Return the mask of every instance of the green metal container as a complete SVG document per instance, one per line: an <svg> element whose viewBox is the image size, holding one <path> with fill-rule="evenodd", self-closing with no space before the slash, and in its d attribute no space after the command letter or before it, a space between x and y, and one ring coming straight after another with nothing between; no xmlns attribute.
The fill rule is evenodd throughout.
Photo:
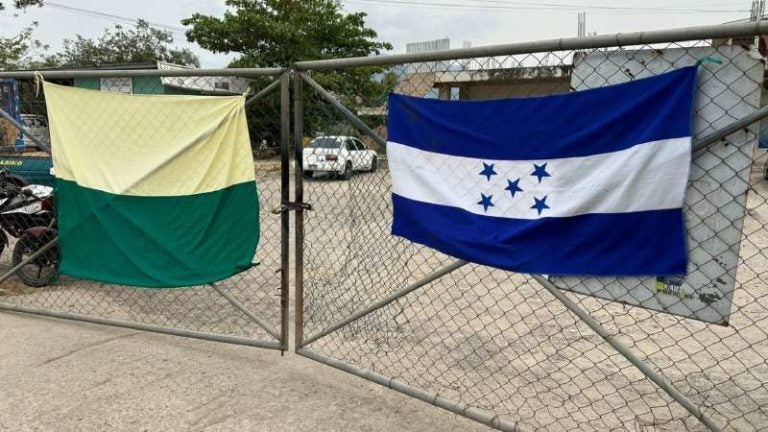
<svg viewBox="0 0 768 432"><path fill-rule="evenodd" d="M51 175L52 161L49 156L0 156L0 168L5 168L11 173L23 177L31 184L39 184L54 187L54 176Z"/></svg>

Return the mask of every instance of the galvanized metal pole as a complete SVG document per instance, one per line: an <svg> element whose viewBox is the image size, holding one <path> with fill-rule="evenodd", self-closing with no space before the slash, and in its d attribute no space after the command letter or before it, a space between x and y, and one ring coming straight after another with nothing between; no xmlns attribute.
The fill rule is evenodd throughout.
<svg viewBox="0 0 768 432"><path fill-rule="evenodd" d="M296 62L294 66L299 70L317 70L340 69L364 66L383 66L410 63L444 61L481 57L488 57L535 53L551 51L577 50L677 42L706 39L744 37L759 35L768 33L768 22L763 21L754 22L692 27L643 32L621 33L585 37L565 38L465 48L423 53L385 55L381 56L307 61Z"/></svg>
<svg viewBox="0 0 768 432"><path fill-rule="evenodd" d="M214 283L210 284L210 286L227 300L234 307L239 310L269 334L277 340L281 340L281 334L271 328L263 321L236 299L227 292Z"/></svg>
<svg viewBox="0 0 768 432"><path fill-rule="evenodd" d="M768 117L768 106L764 106L752 113L742 118L737 120L718 130L698 140L693 143L693 151L696 152L701 150L725 138L729 135L747 127L756 122Z"/></svg>
<svg viewBox="0 0 768 432"><path fill-rule="evenodd" d="M109 70L97 69L37 71L8 71L0 72L0 79L8 78L19 79L35 79L38 75L46 79L98 78L145 77L205 77L209 76L222 77L226 76L233 77L277 76L283 73L287 68L225 68L223 69L151 69L129 70Z"/></svg>
<svg viewBox="0 0 768 432"><path fill-rule="evenodd" d="M417 399L488 426L492 428L508 432L527 432L524 428L501 418L490 412L471 407L467 405L409 385L367 369L363 369L335 359L304 349L299 349L295 352L300 355L351 374Z"/></svg>
<svg viewBox="0 0 768 432"><path fill-rule="evenodd" d="M47 251L52 247L58 242L59 237L57 236L49 242L25 259L11 269L0 277L0 284L6 280L15 273L21 268L29 263Z"/></svg>
<svg viewBox="0 0 768 432"><path fill-rule="evenodd" d="M1 108L0 109L0 117L4 118L25 135L33 142L46 151L50 154L50 146L41 140L30 133L28 129L15 119L8 113Z"/></svg>
<svg viewBox="0 0 768 432"><path fill-rule="evenodd" d="M290 135L290 71L285 71L280 77L281 123L281 203L288 203L290 199L289 157ZM290 240L290 212L283 210L281 214L281 293L280 301L281 309L281 352L288 350L289 332L289 276L290 258L289 254Z"/></svg>
<svg viewBox="0 0 768 432"><path fill-rule="evenodd" d="M304 210L300 205L295 212L295 272L294 289L295 339L294 343L295 349L299 349L303 344L304 316ZM295 183L294 200L298 203L303 203L304 197L303 180L303 81L294 75L293 84L293 114L294 118L293 131L293 140L295 148Z"/></svg>
<svg viewBox="0 0 768 432"><path fill-rule="evenodd" d="M690 400L660 374L649 366L616 338L605 330L590 314L582 309L571 300L558 288L543 276L537 275L530 275L568 309L592 329L597 334L647 377L661 388L671 397L687 410L690 414L697 418L711 430L718 432L723 430L707 416Z"/></svg>
<svg viewBox="0 0 768 432"><path fill-rule="evenodd" d="M304 341L302 346L306 346L319 339L369 314L374 311L378 310L420 288L460 268L469 263L467 260L458 260L433 272L419 280L396 292L341 321L322 330Z"/></svg>
<svg viewBox="0 0 768 432"><path fill-rule="evenodd" d="M274 91L277 87L281 85L281 79L275 79L269 84L261 90L252 96L248 98L245 102L245 106L249 106L268 95Z"/></svg>
<svg viewBox="0 0 768 432"><path fill-rule="evenodd" d="M359 130L367 135L377 143L382 148L386 148L386 140L380 137L376 132L371 129L361 120L318 83L311 78L306 73L300 72L300 75L304 81L308 83L319 95L333 106L349 121Z"/></svg>
<svg viewBox="0 0 768 432"><path fill-rule="evenodd" d="M50 311L0 303L0 309L8 311L39 315L41 316L80 321L102 325L106 325L127 328L137 330L205 340L270 349L280 349L280 344L276 341L262 341L233 336L218 334L211 334L202 332L180 329L164 327L148 324L122 321L93 317L85 315L65 313Z"/></svg>

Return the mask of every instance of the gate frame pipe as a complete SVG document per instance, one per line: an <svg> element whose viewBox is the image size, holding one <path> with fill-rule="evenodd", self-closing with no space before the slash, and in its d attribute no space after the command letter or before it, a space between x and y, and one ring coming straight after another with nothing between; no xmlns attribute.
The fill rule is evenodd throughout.
<svg viewBox="0 0 768 432"><path fill-rule="evenodd" d="M299 70L317 70L340 69L363 66L380 66L435 61L448 61L479 57L490 57L508 55L537 53L551 51L580 50L661 43L670 43L706 39L754 36L768 33L768 21L758 21L754 22L679 28L642 32L621 33L584 37L565 38L465 48L426 53L398 54L369 57L358 57L297 62L293 66Z"/></svg>
<svg viewBox="0 0 768 432"><path fill-rule="evenodd" d="M51 150L50 146L29 132L27 128L16 120L8 113L1 108L0 109L0 117L2 117L8 121L16 128L29 138L31 141L50 154ZM277 78L257 93L249 97L245 102L245 107L249 106L268 95L278 87L282 82ZM14 78L24 78L26 74L10 72L0 72L0 77L1 79L3 74L8 74ZM160 76L170 76L165 73ZM136 71L132 71L134 76Z"/></svg>
<svg viewBox="0 0 768 432"><path fill-rule="evenodd" d="M280 79L275 79L257 93L249 97L245 102L245 106L247 107L249 106L273 92L277 87L281 85Z"/></svg>
<svg viewBox="0 0 768 432"><path fill-rule="evenodd" d="M287 68L225 68L223 69L167 69L110 70L88 69L38 71L6 71L0 72L0 79L8 78L21 79L35 79L38 75L46 79L102 78L152 77L249 77L278 76L284 72Z"/></svg>
<svg viewBox="0 0 768 432"><path fill-rule="evenodd" d="M47 251L58 242L59 237L57 236L54 238L28 257L23 260L17 265L13 267L1 276L0 277L0 284L6 280L24 266L32 261Z"/></svg>
<svg viewBox="0 0 768 432"><path fill-rule="evenodd" d="M386 140L382 139L378 134L369 127L353 113L318 83L307 74L303 72L299 72L299 74L304 81L308 84L324 99L342 113L343 116L354 125L354 126L367 135L383 148L386 148Z"/></svg>
<svg viewBox="0 0 768 432"><path fill-rule="evenodd" d="M281 341L281 334L268 326L268 325L247 308L235 298L215 283L212 283L208 285L211 287L223 297L234 307L240 311L254 322L276 340Z"/></svg>
<svg viewBox="0 0 768 432"><path fill-rule="evenodd" d="M703 150L734 133L747 128L753 124L763 119L768 118L768 104L756 110L752 113L737 120L727 125L692 143L692 153L696 153Z"/></svg>
<svg viewBox="0 0 768 432"><path fill-rule="evenodd" d="M362 378L403 394L428 403L432 405L496 429L508 432L528 432L523 427L505 420L494 414L426 391L395 380L368 369L363 369L323 355L304 349L297 349L296 354Z"/></svg>
<svg viewBox="0 0 768 432"><path fill-rule="evenodd" d="M277 350L281 349L279 341L265 341L221 334L201 332L197 331L173 328L135 322L130 322L62 312L58 312L0 303L0 310L37 315L51 318L64 319L125 328L148 332L164 334L211 341Z"/></svg>
<svg viewBox="0 0 768 432"><path fill-rule="evenodd" d="M283 211L280 216L281 220L281 264L280 268L281 282L280 304L281 310L281 331L280 340L282 353L288 350L289 340L289 296L290 238L290 215L288 211ZM287 203L290 198L289 156L290 138L290 71L284 71L279 78L280 85L281 115L281 168L280 172L281 180L281 203Z"/></svg>
<svg viewBox="0 0 768 432"><path fill-rule="evenodd" d="M563 291L541 275L529 275L566 307L569 311L575 315L600 337L618 352L647 378L657 385L691 414L714 432L719 432L723 430L699 409L687 396L682 393L660 373L655 370L612 335L596 320L587 312L570 299Z"/></svg>
<svg viewBox="0 0 768 432"><path fill-rule="evenodd" d="M299 205L295 212L295 266L294 299L295 327L294 346L295 350L300 349L303 344L304 316L304 213L304 207ZM294 72L293 87L293 113L294 117L293 132L295 151L295 181L294 200L298 203L303 203L304 198L303 179L303 80Z"/></svg>
<svg viewBox="0 0 768 432"><path fill-rule="evenodd" d="M29 132L27 128L15 119L8 113L1 108L0 109L0 117L2 117L9 122L17 129L27 137L34 143L50 154L51 150L50 146Z"/></svg>
<svg viewBox="0 0 768 432"><path fill-rule="evenodd" d="M435 271L415 282L393 293L379 301L343 320L320 331L304 340L302 346L306 346L331 333L371 313L388 305L393 302L430 283L470 263L464 260L458 260Z"/></svg>

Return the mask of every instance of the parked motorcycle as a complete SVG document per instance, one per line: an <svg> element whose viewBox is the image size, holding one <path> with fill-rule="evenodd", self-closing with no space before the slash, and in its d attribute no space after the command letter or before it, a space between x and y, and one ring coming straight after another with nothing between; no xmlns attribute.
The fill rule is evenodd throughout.
<svg viewBox="0 0 768 432"><path fill-rule="evenodd" d="M47 186L39 185L25 185L5 170L0 170L0 254L9 243L8 235L18 239L12 253L12 263L15 267L51 240L56 237L56 224L53 189ZM47 285L55 275L58 268L58 248L54 246L18 270L16 274L26 285L38 287Z"/></svg>
<svg viewBox="0 0 768 432"><path fill-rule="evenodd" d="M57 277L60 259L59 244L55 244L37 256L16 271L16 275L25 285L33 287L41 287L46 286ZM17 241L12 253L12 264L14 268L35 254L57 237L54 217L49 226L38 226L27 229Z"/></svg>
<svg viewBox="0 0 768 432"><path fill-rule="evenodd" d="M7 169L3 168L4 169L0 169L0 184L9 184L20 188L29 185L28 181L24 177L14 174L10 173ZM0 185L0 187L4 187L4 185Z"/></svg>

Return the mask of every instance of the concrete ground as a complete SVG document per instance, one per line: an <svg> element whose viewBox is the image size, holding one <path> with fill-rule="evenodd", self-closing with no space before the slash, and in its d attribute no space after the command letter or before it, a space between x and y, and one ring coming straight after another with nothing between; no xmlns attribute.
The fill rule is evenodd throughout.
<svg viewBox="0 0 768 432"><path fill-rule="evenodd" d="M0 431L163 431L167 430L214 431L467 431L488 429L475 423L377 385L289 353L281 358L279 352L63 320L0 312Z"/></svg>

